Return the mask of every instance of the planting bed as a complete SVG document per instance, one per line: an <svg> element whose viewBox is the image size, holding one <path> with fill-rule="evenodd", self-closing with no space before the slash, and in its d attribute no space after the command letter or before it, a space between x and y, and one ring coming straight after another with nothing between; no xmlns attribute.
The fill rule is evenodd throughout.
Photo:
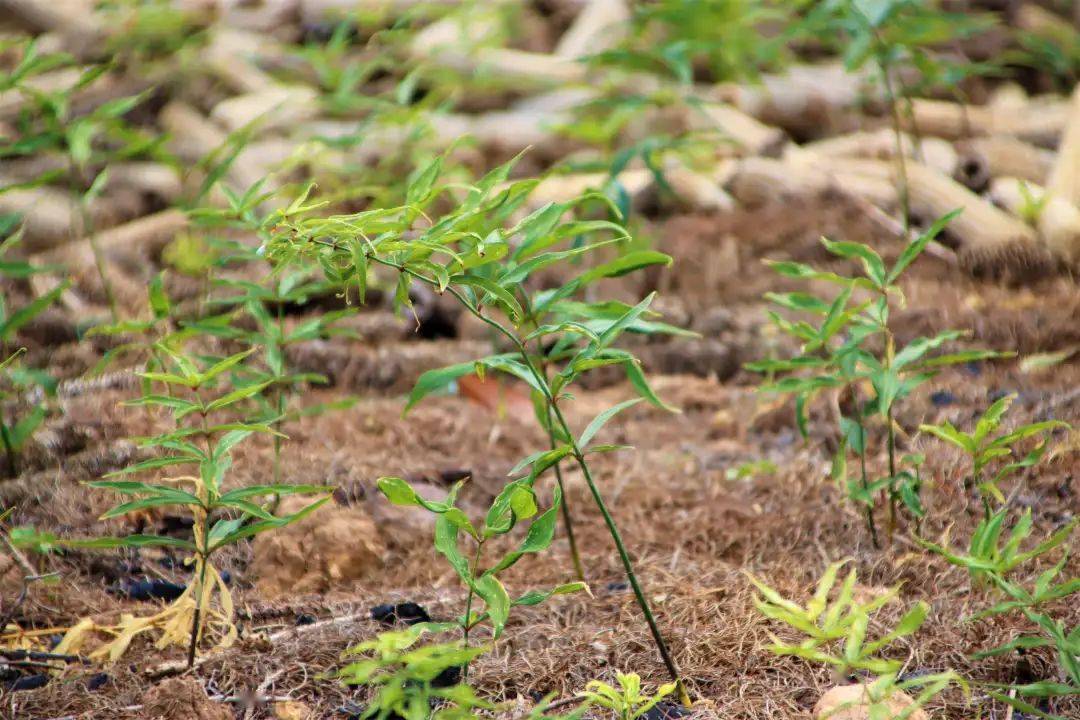
<svg viewBox="0 0 1080 720"><path fill-rule="evenodd" d="M110 98L152 90L127 116L135 127L168 140L175 165L153 158L160 182L106 183L95 229L73 234L40 209L61 182L8 192L29 224L16 256L65 267L32 277L0 279L7 307L23 307L65 277L73 281L66 294L4 342L5 354L25 346L20 363L59 380L47 416L21 450L15 474L0 481L5 537L20 538L15 528L48 534L0 556L0 658L0 718L339 718L361 716L371 693L338 680L344 650L415 618L451 621L465 611L466 587L432 544L434 514L389 503L375 481L399 475L433 501L464 479L457 506L481 519L522 457L550 448L523 381L505 374L465 375L404 413L410 389L425 371L509 350L505 341L443 294L413 287L414 310L393 313L394 279L375 271L365 306L329 289L281 306L280 324L288 330L340 309L355 336L307 339L284 350L293 371L325 375L327 383L302 383L291 401L299 408L355 397L350 406L301 417L282 427L280 482L333 488L330 501L296 523L226 546L213 561L232 591L239 637L231 648L203 646L189 669L186 643L155 649L155 633L139 636L115 663L86 660L95 642L77 648L62 668L19 662L11 650L47 651L85 617L103 625L158 611L194 580L184 551L169 547L95 549L63 541L140 533L191 538L192 514L183 506L153 507L101 521L118 496L86 485L154 454L131 440L171 429L167 412L123 404L141 395L137 353L100 370L99 362L120 340L86 331L109 320L109 302L85 237L98 240L121 318L150 318L145 288L161 269L177 327L231 293L182 268L211 253L207 245L184 252L176 239L217 235L255 246L276 228L205 228L196 208L226 206L224 195L198 191L209 167L194 162L243 132L250 145L218 173L224 187L238 193L266 173L289 203L311 179L339 213L401 203L392 187L441 148L431 136L379 160L394 132L352 146L301 146L319 133L375 115L377 109L341 100L348 95L386 99L418 44L353 28L331 41L322 3L217 3L182 30L132 24L105 81L126 86ZM627 208L634 246L668 253L674 261L590 285L588 299L636 302L655 290L662 319L697 335L625 336L618 343L638 356L656 394L677 412L642 402L611 418L596 440L634 448L589 456L592 474L616 522L694 705L684 710L670 697L646 717L813 718L818 701L832 686L868 678L770 651L771 643L805 638L759 612L748 573L802 605L829 564L846 558L859 575L854 595L864 602L901 583L900 598L872 617L869 636L879 636L919 600L929 604L926 621L883 653L901 662L900 679L952 670L972 685L952 684L918 711L943 720L1034 717L989 696L991 686L1065 681L1052 646L972 659L1035 628L1021 613L971 620L1003 595L917 541L964 548L985 512L964 455L918 427L947 421L967 432L994 401L1015 394L1004 428L1055 419L1072 425L1048 431L1045 456L1000 481L1010 529L1030 509L1034 543L1069 525L1080 512L1080 296L1074 272L1080 244L1054 246L1038 228L993 207L983 191L968 193L966 217L988 209L1027 229L1004 242L979 223L950 230L902 274L891 323L897 346L950 329L969 330L955 345L1016 353L949 366L895 406L897 451L924 454L921 522L906 514L888 529L884 504L877 507L880 548L872 543L862 510L830 476L842 400L810 403L807 438L799 436L793 397L760 391L764 378L744 363L798 354L798 344L770 324L765 292L815 291L831 299L837 286L779 276L764 260L791 260L852 277L859 265L826 252L819 238L866 244L891 267L907 245L896 196L872 203L880 172L833 169L828 182L795 180L808 164L791 155L815 139L890 127L883 109L849 105L817 107L820 118L783 123L780 110L742 113L787 150L711 139L719 147L673 195L636 159L625 172L644 172L641 191L623 174L619 192L594 179ZM472 662L467 681L506 718L524 717L547 694L566 701L596 678L614 683L614 671L637 672L650 689L669 680L582 471L567 459L560 468L588 590L512 611L501 638L482 626L472 640L492 648ZM581 167L607 164L612 154L572 133L556 133L552 117L520 126L522 107L562 112L558 93L588 85L556 46L589 2L525 2L510 49L560 61L501 77L498 62L467 71L438 114L480 140L456 151L455 168L482 174L531 144L513 178L556 170L536 192L560 201L576 197ZM104 12L50 18L45 2L0 0L1 27L93 61L75 41L83 31L115 37ZM524 558L500 576L512 596L576 580L562 520L548 550ZM577 433L606 409L636 395L622 373L603 367L576 384L560 407ZM235 448L226 488L274 483L274 439L261 432ZM663 109L633 119L611 145L689 130ZM1080 100L1073 96L1071 116L1039 150L1050 163L1069 146L1080 158ZM1035 93L1054 89L1065 108L1071 84L1044 72L1026 71L1022 113L1040 113ZM1076 532L1061 547L1016 569L1011 579L1027 585L1077 546ZM583 271L577 260L547 267L529 279L531 289L560 287ZM30 162L51 163L52 150L0 162L0 184L23 182ZM353 90L336 97L324 77L356 60L367 72ZM1031 702L1057 717L1080 718L1080 694ZM1076 593L1044 606L1067 630L1080 624ZM220 357L245 349L240 340L196 336L199 352ZM879 476L889 464L879 422L867 462ZM223 276L263 283L268 269L250 264L221 271ZM0 137L22 132L3 92L0 96ZM940 213L914 192L912 221L925 227ZM973 81L969 90L985 105L1004 84L998 79ZM298 50L343 39L345 50L318 61ZM673 179L692 161L656 155ZM26 407L25 387L3 401L8 413ZM1072 551L1059 579L1077 578L1080 562ZM4 73L17 65L20 49L0 50ZM536 481L545 504L555 481L549 471ZM306 504L285 496L274 512L295 512ZM895 167L886 149L860 161ZM206 37L174 48L172 32ZM122 235L147 217L161 228ZM390 188L349 195L350 183ZM426 78L431 93L445 92L447 80ZM393 62L367 66L383 50ZM454 64L437 53L424 62Z"/></svg>

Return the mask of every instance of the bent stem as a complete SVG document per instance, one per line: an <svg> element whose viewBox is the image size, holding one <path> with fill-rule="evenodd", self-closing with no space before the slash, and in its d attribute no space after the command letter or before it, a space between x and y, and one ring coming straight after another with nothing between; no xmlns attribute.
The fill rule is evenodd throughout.
<svg viewBox="0 0 1080 720"><path fill-rule="evenodd" d="M627 578L648 625L655 644L677 690L680 702L688 708L692 703L676 664L667 647L651 609L635 573L632 562L613 518L593 478L588 465L570 427L556 401L544 374L538 369L521 339L513 332L494 319L484 314L453 286L447 286L446 290L471 314L497 331L511 343L541 390L549 407L568 441L573 457L581 470L592 495L603 517L608 530L615 544ZM440 287L438 282L392 261L368 254L368 260L396 270L429 285Z"/></svg>
<svg viewBox="0 0 1080 720"><path fill-rule="evenodd" d="M492 318L487 316L454 286L447 286L446 291L477 319L493 328L513 344L515 350L536 382L568 441L570 452L577 463L600 512L604 517L604 522L618 551L622 566L640 608L665 666L676 686L680 703L687 707L691 705L690 696L662 634L634 570L634 566L615 521L608 509L585 460L584 455L551 391L551 386L537 367L521 339L511 330ZM406 274L423 283L438 287L438 282L387 259L367 255L369 260Z"/></svg>

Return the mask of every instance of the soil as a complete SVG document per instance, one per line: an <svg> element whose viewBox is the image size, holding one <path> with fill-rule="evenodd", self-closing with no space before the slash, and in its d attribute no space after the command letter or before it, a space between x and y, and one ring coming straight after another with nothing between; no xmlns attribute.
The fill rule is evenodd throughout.
<svg viewBox="0 0 1080 720"><path fill-rule="evenodd" d="M598 438L635 449L595 455L595 472L695 703L687 716L704 720L809 720L828 690L862 681L768 650L775 637L795 639L757 611L748 571L796 601L805 601L828 564L845 558L859 573L859 593L867 598L902 583L902 602L886 605L870 632L891 626L918 600L931 607L925 626L890 650L908 677L950 669L977 681L1006 683L1054 680L1058 663L1047 648L978 661L970 657L1034 629L1015 614L972 623L969 618L1000 598L912 540L915 532L941 544L969 538L983 508L964 482L967 464L959 452L916 432L920 424L948 420L965 429L997 398L1016 393L1009 425L1056 418L1080 427L1080 286L1068 272L1017 272L1004 257L973 264L949 237L918 260L900 282L907 304L894 315L898 342L952 328L971 331L960 346L1013 351L1017 357L950 367L905 400L896 417L901 452L925 452L925 516L919 528L904 518L876 549L858 511L829 479L832 413L822 402L811 407L808 441L795 428L793 402L755 391L762 379L743 364L795 349L769 326L763 293L807 289L772 272L762 261L788 259L848 273L852 268L823 250L819 237L868 243L889 261L897 258L902 243L845 193L767 199L761 205L718 213L688 212L662 198L632 217L636 238L675 257L674 266L603 281L598 295L636 301L654 289L666 321L699 332L698 338L627 339L672 413L641 403L617 415ZM235 647L202 655L194 669L183 670L186 647L157 648L141 635L118 662L104 667L71 658L65 670L52 676L0 666L0 718L44 720L354 718L367 695L336 680L343 650L420 618L450 620L464 613L465 590L433 545L430 514L389 505L375 487L382 476L402 476L426 498L438 499L463 479L460 505L474 516L485 510L519 460L549 445L532 416L527 390L510 380L463 378L454 393L434 396L404 415L405 396L422 372L496 351L486 327L431 294L415 296L416 316L398 317L388 309L392 287L376 287L350 326L362 339L337 338L289 347L288 362L297 371L323 374L329 385L303 388L303 406L355 397L352 407L290 422L280 471L285 482L336 487L328 505L294 526L221 551L215 561L234 593L240 637ZM15 473L0 460L0 508L16 508L8 523L77 538L142 532L189 537L193 518L154 510L102 522L115 497L82 484L147 457L133 439L164 428L160 416L122 404L140 392L131 365L89 377L116 340L82 334L107 312L95 269L89 262L73 278L84 309L56 306L24 327L13 343L27 348L25 363L59 378L59 409L28 443ZM506 704L498 716L520 720L546 694L568 700L594 678L613 682L615 670L639 673L650 689L667 679L607 531L580 473L566 467L566 495L591 592L553 598L540 606L514 609L503 637L472 665L468 678L481 695ZM24 589L20 566L0 550L0 616L27 633L25 645L47 651L81 618L104 624L156 612L191 579L182 554L159 550L53 550L27 558L45 578ZM1080 515L1080 429L1055 431L1046 461L1001 483L1009 506L1032 511L1035 537L1046 537ZM180 100L207 114L229 91L224 82L188 68L185 54L175 81L165 82L136 113L158 134L157 111ZM526 557L504 575L511 596L575 579L562 524L548 554ZM564 408L575 429L634 392L618 373L593 373ZM1021 720L976 685L970 697L955 687L932 700L925 712L936 720ZM166 263L158 241L123 252L115 269L120 305L142 306L146 281ZM513 46L547 53L573 19L578 2L535 0L528 21L546 23ZM272 441L259 438L236 448L229 488L272 482ZM514 174L541 172L583 149L560 135L526 156ZM460 114L507 109L526 92L496 87L451 101ZM177 306L195 306L205 291L201 281L171 272L165 287ZM325 40L332 27L291 21L265 35ZM338 297L286 309L289 326L343 305ZM476 169L488 169L519 148L464 147ZM121 206L101 226L162 210L162 197ZM1080 625L1080 603L1061 601L1048 608L1068 628ZM29 282L13 281L1 288L11 308L35 295ZM1025 370L1025 358L1060 351L1064 359L1045 370ZM1026 565L1015 579L1030 583L1061 555ZM1048 706L1061 717L1080 718L1080 696ZM1063 576L1077 577L1080 567L1074 534ZM380 68L366 89L391 87L397 76ZM665 704L646 720L681 717L677 707ZM280 3L220 3L238 12ZM886 458L869 457L871 472L884 472ZM884 118L860 118L859 128L880 126ZM985 97L993 86L979 84L968 96ZM551 270L543 281L554 286L564 279Z"/></svg>
<svg viewBox="0 0 1080 720"><path fill-rule="evenodd" d="M751 571L790 597L805 598L826 563L849 557L869 589L903 582L903 600L931 603L930 620L911 642L902 644L908 673L953 669L972 677L1009 683L1021 669L1016 656L975 663L965 653L1011 638L1025 628L1009 618L970 624L964 618L992 601L992 595L972 587L965 572L914 548L905 525L883 550L874 550L858 515L829 481L823 431L802 442L793 426L791 405L754 392L757 377L736 367L714 372L652 375L658 393L683 412L675 414L640 405L620 415L603 431L605 441L633 444L636 450L597 457L598 480L630 545L665 632L703 713L725 718L804 718L836 679L800 661L771 655L765 647L776 628L756 613L744 571ZM184 677L224 697L247 696L269 679L260 693L302 701L326 719L359 696L323 675L340 665L340 651L386 626L371 619L370 609L385 603L417 602L438 621L462 612L463 590L429 543L430 523L386 505L372 485L381 475L406 475L434 496L468 470L462 505L476 509L490 501L512 464L545 442L528 417L474 393L431 399L403 417L399 388L408 387L422 365L388 383L348 384L361 399L349 410L303 420L291 430L283 461L287 481L341 486L334 507L285 533L229 552L221 564L232 576L244 636L238 647L212 656ZM793 214L791 207L767 207L733 217L692 215L667 218L650 228L662 248L698 247L699 263L676 265L670 274L637 282L662 284L672 311L745 362L775 350L759 295L785 286L760 262L763 258L792 258L829 264L816 242L820 235L872 242L886 257L896 252L895 240L879 237L824 199ZM617 558L579 475L567 470L568 494L593 596L564 597L514 613L504 638L477 662L469 678L484 692L523 703L546 693L570 694L615 668L639 672L649 681L663 681L663 671L620 573ZM41 449L18 479L0 484L9 497L20 496L16 522L76 535L172 526L183 533L183 522L160 516L104 523L95 519L112 501L104 493L89 493L78 483L130 461L123 438L148 432L149 416L118 404L135 390L106 384L64 398L65 415L40 436ZM1068 276L1014 287L968 277L945 260L926 256L902 284L908 303L897 319L903 339L951 327L972 329L971 346L1013 348L1022 356L1068 348L1080 341L1080 294ZM1075 358L1042 373L1023 373L1016 358L945 371L906 404L898 420L909 434L921 423L949 419L963 427L1003 393L1018 393L1012 423L1052 417L1080 423L1080 364ZM133 575L185 581L178 559L146 552L121 558L68 552L40 561L61 580L34 585L13 619L25 628L63 627L83 615L106 621L124 612L148 613L155 603L125 599L110 591ZM84 689L98 667L76 667L36 691L8 693L1 706L8 717L149 717L150 691L162 685L145 672L183 654L137 642L94 693ZM1076 436L1057 435L1052 459L1005 485L1011 504L1032 508L1037 535L1049 533L1080 512ZM925 536L964 538L979 517L978 502L963 490L964 461L957 453L905 433L902 448L928 451ZM572 579L562 533L548 557L524 560L508 574L511 591L544 587ZM617 383L578 392L567 408L576 427L631 391ZM992 704L977 691L967 705L960 692L947 692L928 708L934 718L988 717ZM270 448L256 444L238 453L231 482L242 485L265 481ZM433 345L475 342L394 338L375 345L341 347L381 355ZM1054 664L1049 654L1033 650L1024 660L1023 671L1044 679ZM738 481L728 471L756 460L770 460L777 471ZM1080 621L1080 606L1057 608L1066 626ZM337 396L337 387L311 392L310 402ZM1080 703L1060 702L1055 709L1064 716L1080 710ZM63 343L50 350L60 360L77 352ZM893 604L882 621L895 620L905 607ZM18 590L8 574L4 597ZM273 717L265 705L250 717Z"/></svg>

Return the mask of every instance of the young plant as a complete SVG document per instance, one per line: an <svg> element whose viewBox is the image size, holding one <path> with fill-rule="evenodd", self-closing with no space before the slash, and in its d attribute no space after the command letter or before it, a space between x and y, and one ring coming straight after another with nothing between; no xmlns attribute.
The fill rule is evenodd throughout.
<svg viewBox="0 0 1080 720"><path fill-rule="evenodd" d="M616 671L617 688L599 680L588 681L584 690L578 694L594 705L605 708L613 712L618 720L637 720L646 714L665 698L673 693L676 689L675 683L668 683L660 686L654 694L650 695L643 691L640 676L636 673L624 673Z"/></svg>
<svg viewBox="0 0 1080 720"><path fill-rule="evenodd" d="M465 720L477 717L478 711L492 710L496 706L479 698L471 687L462 681L461 668L489 649L483 646L469 647L462 641L436 643L415 647L416 643L427 633L446 629L436 623L421 623L400 631L384 632L347 650L345 656L363 656L338 671L337 676L347 685L364 685L374 687L374 694L360 718L380 720Z"/></svg>
<svg viewBox="0 0 1080 720"><path fill-rule="evenodd" d="M605 422L629 404L624 403L600 414L580 436L572 431L560 403L568 398L567 388L590 368L615 365L622 368L639 394L658 406L664 406L649 386L637 360L630 352L612 346L625 331L648 332L647 315L652 295L637 305L572 303L572 296L591 282L671 260L660 253L628 254L582 273L562 287L529 293L528 311L519 299L530 277L539 270L595 251L625 236L622 227L605 220L563 220L581 201L549 203L507 228L507 220L523 205L536 180L507 181L513 162L497 168L472 185L437 186L442 161L437 159L410 178L405 205L320 218L314 213L323 203L308 203L306 193L291 204L273 230L266 254L282 265L315 256L332 283L356 287L362 300L373 267L396 272L395 300L399 307L410 307L409 288L415 281L449 294L505 344L509 351L422 375L410 397L408 408L427 395L476 370L502 372L522 380L533 390L543 407L538 414L543 424L550 411L550 429L558 446L545 452L578 465L614 541L628 579L665 665L679 686L681 700L688 701L675 666L633 568L628 551L596 482L587 455L615 448L589 444ZM560 371L548 377L531 344L538 339L551 348ZM527 318L553 318L530 332L520 329ZM433 207L450 193L451 209L441 214ZM594 240L598 233L615 233L615 239Z"/></svg>
<svg viewBox="0 0 1080 720"><path fill-rule="evenodd" d="M769 648L776 655L795 656L831 667L838 678L845 678L854 673L868 673L874 678L865 683L870 717L907 718L954 681L966 687L957 674L949 671L901 679L902 661L881 657L896 641L914 634L925 621L930 606L920 601L900 619L894 627L873 640L866 638L871 623L880 624L873 616L882 607L898 598L900 587L895 587L862 603L855 596L857 573L852 567L831 602L830 598L844 561L829 566L818 582L814 595L805 607L785 598L748 572L748 577L761 595L754 600L758 611L766 617L788 626L806 639L796 644L787 643L776 638ZM912 703L898 715L892 715L889 701L896 691L908 691L920 690Z"/></svg>
<svg viewBox="0 0 1080 720"><path fill-rule="evenodd" d="M901 114L905 110L910 116L911 87L900 70L912 67L919 76L918 86L925 90L937 87L955 89L964 78L993 71L993 66L965 61L952 61L936 50L938 46L982 33L994 26L990 16L972 13L946 12L931 0L828 0L821 2L802 1L797 4L805 13L804 18L785 29L789 39L809 39L835 43L842 56L846 71L857 72L869 64L873 66L883 91L895 140L895 160L897 164L897 187L905 233L910 229L910 208Z"/></svg>
<svg viewBox="0 0 1080 720"><path fill-rule="evenodd" d="M923 235L908 245L890 269L876 252L865 244L822 240L825 249L837 257L860 261L862 277L849 277L816 269L803 263L782 261L768 263L782 276L805 281L822 281L842 288L831 301L804 292L767 293L765 297L788 311L807 314L820 323L787 319L775 312L768 313L775 328L801 342L800 353L789 360L769 359L748 364L747 368L764 373L792 373L762 386L761 391L791 394L796 397L796 422L803 437L808 437L807 405L822 391L831 391L839 401L845 394L851 399L847 415L841 408L838 428L839 448L833 460L833 478L846 489L850 499L865 508L867 526L876 547L878 542L874 513L878 491L885 497L889 512L888 530L890 537L897 523L899 505L903 504L916 519L923 515L916 455L899 456L896 438L896 405L945 366L1002 356L994 351L971 350L941 355L936 350L965 336L962 331L946 330L932 337L921 337L899 348L892 328L891 313L894 303L904 299L897 280L956 213L941 218ZM885 476L870 480L868 423L875 419L884 424L888 462ZM847 477L848 452L854 452L859 458L859 480ZM863 398L863 387L869 385L869 397Z"/></svg>
<svg viewBox="0 0 1080 720"><path fill-rule="evenodd" d="M17 308L9 308L9 298L0 293L0 440L6 463L6 476L13 477L19 473L18 457L25 444L45 419L48 412L46 399L55 392L56 382L43 371L22 367L19 360L26 348L12 348L12 343L19 331L53 304L71 284L65 281ZM0 243L0 278L9 281L23 280L48 268L37 267L23 260L8 258L7 253L20 239L22 231L16 231ZM14 408L26 411L13 416Z"/></svg>
<svg viewBox="0 0 1080 720"><path fill-rule="evenodd" d="M117 659L137 633L156 628L163 630L158 647L180 642L188 634L188 665L193 664L199 641L209 630L216 635L216 645L228 646L236 637L230 591L212 561L216 552L245 538L293 523L318 508L328 497L315 501L292 515L277 517L256 502L259 497L329 492L325 487L292 485L256 485L225 491L224 478L232 464L232 450L255 432L273 433L266 423L221 418L221 414L235 415L241 402L262 390L265 384L254 384L234 389L217 389L221 379L253 352L248 350L211 363L202 363L165 344L158 347L170 364L161 371L140 373L144 379L167 386L170 394L147 394L126 404L171 411L175 429L141 440L139 445L168 453L130 466L111 475L120 476L181 466L196 467L195 474L173 477L156 484L119 479L90 482L91 487L108 489L133 498L104 513L102 520L152 508L180 507L193 514L193 540L142 534L77 542L80 547L98 548L166 546L192 553L193 579L181 596L161 613L149 618L126 618L116 639L93 654Z"/></svg>
<svg viewBox="0 0 1080 720"><path fill-rule="evenodd" d="M1007 433L995 434L1002 423L1005 414L1016 396L1008 395L994 402L977 422L974 431L970 434L960 431L947 421L937 425L922 424L920 430L931 434L965 452L971 460L972 469L964 484L967 489L977 488L982 498L985 520L991 517L990 498L1004 504L1005 498L997 484L1005 477L1019 470L1036 465L1045 454L1049 442L1045 440L1021 458L1016 460L1016 445L1033 437L1044 437L1057 428L1069 428L1068 423L1054 420L1027 424ZM1003 458L1012 460L999 467L992 477L987 477L987 468Z"/></svg>
<svg viewBox="0 0 1080 720"><path fill-rule="evenodd" d="M1003 524L1007 514L1007 507L980 523L972 537L968 554L963 555L929 542L920 541L924 546L946 558L950 563L966 568L978 583L993 585L1007 597L971 617L973 621L996 615L1019 612L1042 631L1039 635L1023 634L992 649L975 653L972 658L979 659L1044 647L1055 648L1060 673L1058 678L1005 686L991 685L990 695L1001 702L1030 715L1053 720L1065 720L1059 716L1045 712L1032 703L1080 694L1080 627L1067 628L1063 620L1054 618L1046 608L1053 603L1069 599L1080 592L1080 578L1073 577L1058 582L1058 577L1067 565L1069 556L1067 543L1080 520L1074 520L1028 551L1019 549L1032 532L1031 510L1026 511L1006 538L1002 538ZM1010 577L1017 569L1061 546L1066 548L1059 561L1036 577L1030 588Z"/></svg>
<svg viewBox="0 0 1080 720"><path fill-rule="evenodd" d="M146 94L108 100L82 115L76 115L72 110L76 94L91 86L113 68L107 64L92 65L81 71L76 82L57 90L41 90L30 81L41 73L74 64L74 58L65 54L39 55L36 39L24 44L20 63L10 74L0 77L0 90L20 94L27 104L19 118L20 135L13 143L0 146L0 158L32 156L52 151L62 157L63 165L21 186L34 187L58 180L66 181L78 213L77 222L73 222L72 233L88 237L113 324L119 321L117 302L105 268L105 259L97 243L91 204L104 190L108 181L108 165L114 162L147 155L165 159L159 148L165 138L153 136L127 123L123 117L145 100Z"/></svg>
<svg viewBox="0 0 1080 720"><path fill-rule="evenodd" d="M221 280L216 284L237 294L211 301L213 306L234 306L237 310L190 323L185 327L206 335L241 341L248 346L257 349L262 361L259 366L249 360L236 370L239 376L235 381L238 385L259 384L265 388L251 398L260 405L259 416L276 431L274 438L273 483L281 483L282 429L284 422L306 415L317 415L332 409L347 408L355 402L350 397L333 403L289 409L304 383L327 383L325 376L312 373L295 373L288 368L286 353L288 348L298 343L351 334L335 326L338 321L354 313L351 309L320 313L290 329L285 324L285 308L287 304L304 304L313 296L334 292L325 282L310 281L308 271L284 272L263 284L239 280ZM244 318L248 323L235 323L236 318Z"/></svg>
<svg viewBox="0 0 1080 720"><path fill-rule="evenodd" d="M583 582L568 583L545 591L530 592L512 600L498 576L527 554L540 553L547 549L553 540L562 493L556 485L550 509L540 513L534 487L537 478L556 461L557 454L546 453L525 460L514 472L532 464L530 475L510 482L494 500L479 528L454 504L463 483L458 483L443 502L426 501L403 479L396 477L379 478L379 490L395 505L421 507L436 514L434 546L448 561L468 589L464 614L456 621L462 632L463 645L467 648L471 631L484 621L490 622L494 639L501 636L512 607L540 604L552 596L589 589ZM517 548L505 554L487 568L483 567L483 552L487 543L514 530L519 524L530 520L527 531ZM484 613L474 612L474 598L484 601ZM462 534L471 546L464 552L461 547Z"/></svg>
<svg viewBox="0 0 1080 720"><path fill-rule="evenodd" d="M972 535L966 555L949 549L943 545L916 538L920 544L943 557L950 563L967 569L973 580L983 585L989 581L1000 584L1008 574L1018 567L1037 557L1045 554L1065 543L1080 520L1074 520L1057 531L1030 550L1022 552L1021 547L1032 533L1033 525L1031 510L1026 510L1007 535L1003 536L1009 509L1005 507L980 521Z"/></svg>

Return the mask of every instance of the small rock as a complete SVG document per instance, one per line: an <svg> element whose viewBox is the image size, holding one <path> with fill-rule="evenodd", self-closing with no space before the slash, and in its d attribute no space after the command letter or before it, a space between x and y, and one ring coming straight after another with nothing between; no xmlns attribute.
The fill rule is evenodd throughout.
<svg viewBox="0 0 1080 720"><path fill-rule="evenodd" d="M301 626L310 625L314 624L317 620L315 616L310 614L304 613L300 613L297 617L295 621L295 626Z"/></svg>
<svg viewBox="0 0 1080 720"><path fill-rule="evenodd" d="M954 394L946 390L934 391L930 396L930 400L933 405L939 407L951 405L956 402L956 398Z"/></svg>
<svg viewBox="0 0 1080 720"><path fill-rule="evenodd" d="M405 602L396 604L382 604L372 608L371 614L373 620L389 625L401 622L407 625L413 625L424 622L430 622L431 618L425 609L417 603L411 602Z"/></svg>
<svg viewBox="0 0 1080 720"><path fill-rule="evenodd" d="M324 592L335 586L345 585L363 578L382 565L385 549L376 525L362 507L345 507L327 505L310 515L275 532L256 536L252 566L260 591L271 598L286 592L298 594ZM284 498L279 512L284 515L296 512L308 504L311 499L297 496Z"/></svg>
<svg viewBox="0 0 1080 720"><path fill-rule="evenodd" d="M814 709L814 717L820 720L870 720L870 703L866 685L860 684L834 687L826 692L818 701ZM914 702L910 697L897 689L886 702L888 709L887 715L891 717L907 710ZM920 708L916 708L907 716L909 720L929 720L927 714Z"/></svg>
<svg viewBox="0 0 1080 720"><path fill-rule="evenodd" d="M642 716L642 720L675 720L692 714L692 711L678 704L666 701L661 701L651 708Z"/></svg>
<svg viewBox="0 0 1080 720"><path fill-rule="evenodd" d="M142 580L132 581L125 584L121 593L133 600L164 600L171 601L180 597L186 591L186 585L175 583L160 579L146 579Z"/></svg>
<svg viewBox="0 0 1080 720"><path fill-rule="evenodd" d="M98 690L110 682L110 677L108 673L100 672L91 676L86 683L86 689L89 691L94 691Z"/></svg>

